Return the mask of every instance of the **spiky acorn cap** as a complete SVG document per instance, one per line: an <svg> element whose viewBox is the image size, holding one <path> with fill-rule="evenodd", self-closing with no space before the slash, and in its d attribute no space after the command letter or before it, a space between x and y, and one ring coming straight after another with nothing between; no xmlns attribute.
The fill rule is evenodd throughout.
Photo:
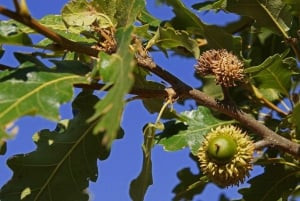
<svg viewBox="0 0 300 201"><path fill-rule="evenodd" d="M251 162L253 159L254 145L249 136L244 133L238 128L232 125L228 125L222 127L220 126L215 129L212 129L206 136L198 152L198 156L202 172L212 181L218 185L222 187L237 185L244 182L245 178L249 176L250 169L252 171L252 166Z"/></svg>
<svg viewBox="0 0 300 201"><path fill-rule="evenodd" d="M243 62L238 59L238 57L224 49L216 50L214 49L203 52L202 54L198 60L197 64L195 66L196 72L203 76L211 74L214 75L216 80L217 84L227 87L237 86L237 82L241 82L243 81L245 76L244 75Z"/></svg>

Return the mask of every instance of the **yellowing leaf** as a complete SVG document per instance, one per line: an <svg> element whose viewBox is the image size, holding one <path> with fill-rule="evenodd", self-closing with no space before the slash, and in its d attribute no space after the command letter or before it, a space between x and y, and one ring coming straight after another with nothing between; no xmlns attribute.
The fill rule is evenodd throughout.
<svg viewBox="0 0 300 201"><path fill-rule="evenodd" d="M86 27L91 25L94 23L96 23L102 28L113 26L111 19L103 13L99 12L96 7L93 7L93 5L85 0L74 0L69 2L69 3L65 5L62 11L62 16L65 23L69 26Z"/></svg>
<svg viewBox="0 0 300 201"><path fill-rule="evenodd" d="M31 189L28 187L24 189L21 193L20 199L22 200L31 194Z"/></svg>

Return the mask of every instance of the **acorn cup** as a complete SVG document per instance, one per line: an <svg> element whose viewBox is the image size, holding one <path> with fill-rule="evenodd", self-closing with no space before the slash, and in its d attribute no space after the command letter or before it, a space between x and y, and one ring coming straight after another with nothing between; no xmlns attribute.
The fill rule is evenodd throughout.
<svg viewBox="0 0 300 201"><path fill-rule="evenodd" d="M231 125L221 127L221 126L211 130L206 136L198 152L198 156L200 164L201 171L213 182L221 187L226 187L230 186L237 185L244 182L245 178L249 177L249 173L252 169L252 164L254 148L254 145L249 136L244 133L238 128Z"/></svg>
<svg viewBox="0 0 300 201"><path fill-rule="evenodd" d="M200 74L202 76L210 75L214 75L217 84L226 87L230 87L237 86L237 83L244 82L245 75L244 74L244 65L242 61L238 59L238 57L224 49L217 50L213 49L203 52L197 61L197 63L195 66L196 73Z"/></svg>

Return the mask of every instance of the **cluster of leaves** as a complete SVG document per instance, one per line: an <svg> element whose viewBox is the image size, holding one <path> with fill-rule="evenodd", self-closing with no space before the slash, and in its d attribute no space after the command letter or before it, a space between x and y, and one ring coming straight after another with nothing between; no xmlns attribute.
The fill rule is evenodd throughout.
<svg viewBox="0 0 300 201"><path fill-rule="evenodd" d="M34 47L51 51L42 52L38 51L27 54L15 52L15 56L20 63L19 67L2 66L0 74L0 139L4 151L5 141L16 134L14 121L25 115L39 115L50 120L59 121L59 108L61 104L72 101L74 86L102 86L97 89L108 92L100 99L92 95L93 90L84 89L73 101L74 118L66 124L59 123L55 131L43 130L35 135L36 150L26 155L17 155L8 161L8 165L14 172L12 179L0 190L0 200L88 200L88 196L83 190L87 188L89 180L96 181L97 177L96 159L106 159L109 154L109 148L114 139L120 137L120 121L126 105L125 96L135 91L160 91L165 88L162 84L147 80L148 70L139 67L134 56L148 57L147 52L159 50L168 56L171 51L182 56L198 58L201 51L209 49L226 49L238 55L244 60L248 83L228 91L238 106L279 134L296 142L300 140L299 68L295 58L299 56L300 3L296 0L256 1L251 0L237 1L230 0L208 1L192 5L193 11L180 0L165 0L160 2L172 7L174 14L174 18L163 21L151 15L146 9L145 0L72 0L63 7L61 15L48 15L38 21L48 31L54 32L79 44L100 50L97 58L75 52L64 51L64 47L47 37L36 43L32 42L31 35L37 31L14 20L0 21L0 43L4 44ZM216 126L239 122L200 105L197 109L176 114L172 113L163 116L169 119L163 126L158 120L155 124L149 122L144 129L145 140L142 147L144 159L142 171L137 178L132 181L130 193L133 200L143 200L146 190L152 183L152 173L151 150L154 145L162 145L166 151L176 151L189 146L192 156L196 154L206 133ZM299 162L294 158L273 149L266 149L257 159L256 164L265 167L264 173L251 179L249 188L239 190L245 200L287 200L287 197L299 195L299 181L300 175ZM186 168L178 172L180 183L174 188L175 200L189 200L203 191L205 185L209 183L201 173L195 175ZM224 27L206 24L197 16L196 11L217 11L223 10L240 15L239 20ZM212 77L199 78L202 82L202 91L211 96L218 99L223 96L220 86L216 85ZM158 100L154 97L143 101L145 107L150 113L159 112L164 97ZM50 67L45 65L37 56L51 61L54 65ZM267 108L270 113L261 119L261 110ZM6 52L1 45L1 56ZM162 131L156 135L157 128ZM63 58L60 61L52 58ZM260 139L255 134L254 139ZM72 159L76 154L77 160Z"/></svg>

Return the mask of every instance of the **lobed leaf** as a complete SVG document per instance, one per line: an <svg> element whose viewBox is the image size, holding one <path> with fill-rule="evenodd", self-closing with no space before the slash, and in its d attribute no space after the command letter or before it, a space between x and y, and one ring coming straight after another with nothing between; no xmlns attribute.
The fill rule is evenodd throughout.
<svg viewBox="0 0 300 201"><path fill-rule="evenodd" d="M148 123L145 127L143 132L144 136L144 142L142 147L143 155L143 160L142 169L140 173L137 178L134 179L130 184L130 190L129 192L131 197L133 201L143 201L147 190L149 186L153 185L152 170L152 164L151 153L154 143L154 138L156 130L157 129L159 129L159 125Z"/></svg>
<svg viewBox="0 0 300 201"><path fill-rule="evenodd" d="M58 124L54 131L50 131L46 129L40 131L32 137L37 147L34 151L27 154L22 154L16 155L9 159L7 163L13 171L13 177L1 188L0 195L0 200L14 200L35 201L39 200L66 201L86 201L90 199L86 190L89 185L89 181L95 182L98 177L97 159L104 159L108 157L109 153L108 149L101 142L104 135L93 135L93 128L96 122L87 123L87 119L95 112L93 108L98 99L97 97L88 93L80 93L73 103L74 117L72 120L65 120Z"/></svg>
<svg viewBox="0 0 300 201"><path fill-rule="evenodd" d="M111 88L102 101L96 104L96 110L94 116L89 120L92 121L100 117L102 118L102 121L98 123L95 127L94 132L96 133L106 131L106 135L107 135L110 142L115 139L117 131L118 131L125 102L124 98L127 94L131 88L134 82L133 76L132 72L134 67L133 56L133 52L128 49L131 39L131 35L134 27L130 26L126 28L121 28L117 30L116 37L118 41L119 48L117 53L110 56L104 53L99 53L100 60L97 67L104 81L107 82L107 86L111 86Z"/></svg>
<svg viewBox="0 0 300 201"><path fill-rule="evenodd" d="M248 0L238 1L230 0L228 1L221 0L214 2L198 3L193 5L193 8L201 10L207 10L211 9L218 10L225 10L234 13L236 13L242 16L248 16L255 20L256 24L261 27L266 27L272 30L278 34L282 34L282 30L284 32L289 30L288 26L292 20L290 13L290 9L284 1L278 0L268 1Z"/></svg>
<svg viewBox="0 0 300 201"><path fill-rule="evenodd" d="M173 120L165 123L165 130L157 136L157 144L161 144L165 150L170 151L174 151L179 150L186 147L190 148L192 154L197 155L198 150L205 136L212 128L234 122L232 121L225 121L215 118L209 109L205 107L200 106L197 110L187 111L184 112L179 115L179 120L175 121Z"/></svg>
<svg viewBox="0 0 300 201"><path fill-rule="evenodd" d="M189 200L193 200L194 196L195 196L203 192L204 189L208 183L205 179L205 178L201 173L197 174L193 174L190 168L184 168L177 172L177 176L180 181L180 183L175 186L172 192L175 194L173 201Z"/></svg>
<svg viewBox="0 0 300 201"><path fill-rule="evenodd" d="M29 36L21 30L19 29L17 25L9 23L10 22L0 21L0 44L4 44L21 45L28 46L32 45L32 42Z"/></svg>
<svg viewBox="0 0 300 201"><path fill-rule="evenodd" d="M91 25L96 23L100 28L104 28L113 26L111 19L103 13L96 10L96 7L93 7L93 3L89 2L85 0L73 0L66 4L62 10L62 16L63 20L67 26L80 27L84 30L88 29L87 27L91 26Z"/></svg>
<svg viewBox="0 0 300 201"><path fill-rule="evenodd" d="M272 91L278 94L276 99L278 99L282 93L285 97L289 97L289 93L291 86L291 77L294 73L291 67L289 62L285 62L283 55L276 54L268 58L261 64L257 66L248 68L245 72L252 72L253 74L252 78L254 82L256 82L258 87L262 92L265 91L268 93L263 94L268 96L268 94Z"/></svg>
<svg viewBox="0 0 300 201"><path fill-rule="evenodd" d="M135 22L137 17L145 6L145 0L115 0L111 1L105 0L95 0L88 2L85 0L72 0L63 8L62 15L65 22L70 26L89 26L93 24L93 23L97 23L101 28L105 28L111 26L117 25L119 27L127 26L131 25Z"/></svg>
<svg viewBox="0 0 300 201"><path fill-rule="evenodd" d="M180 0L167 0L167 3L173 7L173 11L176 16L170 21L175 29L186 30L193 34L200 35L206 39L208 43L208 48L222 49L224 48L234 52L239 53L241 46L241 42L240 37L233 36L225 31L221 28L217 26L212 25L208 25L204 23L191 11L187 8L185 6Z"/></svg>
<svg viewBox="0 0 300 201"><path fill-rule="evenodd" d="M300 177L299 171L281 164L274 164L270 165L267 165L263 174L257 176L249 180L248 182L251 186L248 188L243 188L238 191L243 195L243 200L269 201L284 200L289 193L296 187Z"/></svg>
<svg viewBox="0 0 300 201"><path fill-rule="evenodd" d="M171 27L165 28L159 27L157 31L153 37L148 43L146 49L151 48L148 46L156 45L165 50L179 47L183 47L184 48L191 53L192 53L195 58L198 58L200 54L200 51L196 40L190 37L189 33L185 31L180 31L175 29Z"/></svg>
<svg viewBox="0 0 300 201"><path fill-rule="evenodd" d="M153 16L144 8L138 16L138 20L142 22L143 24L147 24L154 27L158 27L160 25L161 21L161 20Z"/></svg>
<svg viewBox="0 0 300 201"><path fill-rule="evenodd" d="M46 69L30 62L27 62L17 69L12 71L5 71L0 73L0 86L1 90L0 103L0 135L1 137L5 136L7 126L20 117L27 115L39 115L52 120L57 120L60 118L59 113L59 105L68 101L73 97L73 83L86 83L87 79L81 76L68 73L58 73L53 70Z"/></svg>

